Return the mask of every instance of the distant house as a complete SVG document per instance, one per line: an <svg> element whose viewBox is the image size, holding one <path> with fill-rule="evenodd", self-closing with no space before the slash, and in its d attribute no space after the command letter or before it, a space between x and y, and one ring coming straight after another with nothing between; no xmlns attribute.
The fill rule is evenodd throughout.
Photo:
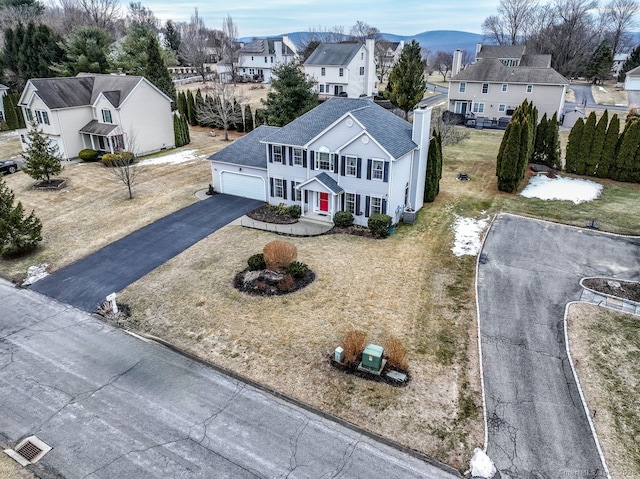
<svg viewBox="0 0 640 479"><path fill-rule="evenodd" d="M236 75L250 81L270 82L272 77L272 69L281 64L286 64L294 62L297 56L297 51L295 46L291 40L286 36L261 39L255 39L238 50L238 57L236 69ZM228 82L232 81L231 74L231 65L224 62L219 62L217 68L218 74L223 82Z"/></svg>
<svg viewBox="0 0 640 479"><path fill-rule="evenodd" d="M75 77L32 79L27 82L19 101L27 126L21 137L23 149L27 147L26 132L31 128L30 121L35 121L53 144L57 145L63 158L68 159L77 157L80 150L90 148L103 152L132 151L137 154L146 154L175 146L171 105L171 99L142 76L86 74L81 73Z"/></svg>
<svg viewBox="0 0 640 479"><path fill-rule="evenodd" d="M637 67L627 72L626 72L624 85L624 89L628 91L640 91L640 67Z"/></svg>
<svg viewBox="0 0 640 479"><path fill-rule="evenodd" d="M4 104L3 99L5 95L9 92L9 87L6 86L2 84L0 84L0 122L5 122L6 120L6 115L4 109Z"/></svg>
<svg viewBox="0 0 640 479"><path fill-rule="evenodd" d="M304 63L305 74L317 82L315 89L321 98L326 98L334 96L345 96L350 98L373 97L377 92L377 82L375 56L375 41L370 39L364 44L357 42L333 43L321 43L313 52Z"/></svg>
<svg viewBox="0 0 640 479"><path fill-rule="evenodd" d="M617 79L620 73L625 62L629 56L629 55L630 54L627 53L623 54L615 54L614 59L612 67L612 75Z"/></svg>
<svg viewBox="0 0 640 479"><path fill-rule="evenodd" d="M375 45L377 66L379 70L387 75L396 63L400 56L405 45L404 41L397 42L380 42Z"/></svg>
<svg viewBox="0 0 640 479"><path fill-rule="evenodd" d="M417 210L422 208L430 131L431 109L415 110L413 125L367 99L332 98L282 128L261 126L210 157L213 182L219 192L261 200L274 204L300 205L303 216L318 221L332 223L335 212L347 210L353 213L356 224L366 226L370 214L381 213L390 215L395 223L399 222L406 206Z"/></svg>
<svg viewBox="0 0 640 479"><path fill-rule="evenodd" d="M468 116L494 119L511 116L516 108L526 99L532 102L537 107L540 118L546 113L549 118L555 113L561 118L564 108L564 100L569 81L552 68L550 55L528 55L524 45L490 46L478 44L476 51L476 61L462 70L455 66L462 64L456 55L462 55L461 51L456 51L454 55L452 77L449 83L449 111Z"/></svg>

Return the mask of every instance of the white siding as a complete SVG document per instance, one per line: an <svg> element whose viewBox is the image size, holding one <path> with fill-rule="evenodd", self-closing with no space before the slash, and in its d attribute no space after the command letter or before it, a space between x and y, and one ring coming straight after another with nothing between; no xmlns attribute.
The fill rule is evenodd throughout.
<svg viewBox="0 0 640 479"><path fill-rule="evenodd" d="M267 173L265 169L255 168L216 162L211 162L211 168L213 181L213 185L216 191L224 193L224 175L246 175L247 180L246 187L246 194L240 195L245 197L259 199L266 201L267 190L268 188ZM256 191L257 184L256 179L261 179L262 187L262 191ZM232 194L238 194L235 190Z"/></svg>

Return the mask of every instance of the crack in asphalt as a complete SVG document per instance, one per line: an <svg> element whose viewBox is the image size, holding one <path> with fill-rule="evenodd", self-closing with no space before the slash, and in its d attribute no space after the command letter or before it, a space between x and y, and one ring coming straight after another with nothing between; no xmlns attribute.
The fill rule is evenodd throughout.
<svg viewBox="0 0 640 479"><path fill-rule="evenodd" d="M309 417L305 416L303 422L298 426L292 435L289 440L292 453L289 460L290 464L290 469L285 477L288 479L295 470L301 465L297 463L298 443L301 436L306 429L310 421Z"/></svg>

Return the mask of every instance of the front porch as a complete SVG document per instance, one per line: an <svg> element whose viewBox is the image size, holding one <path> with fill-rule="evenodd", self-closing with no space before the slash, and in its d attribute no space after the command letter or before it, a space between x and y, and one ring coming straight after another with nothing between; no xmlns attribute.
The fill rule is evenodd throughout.
<svg viewBox="0 0 640 479"><path fill-rule="evenodd" d="M321 223L333 224L333 215L340 210L340 197L344 191L337 183L337 182L326 173L322 172L316 176L298 185L295 189L301 192L301 217L310 221Z"/></svg>
<svg viewBox="0 0 640 479"><path fill-rule="evenodd" d="M96 120L93 120L79 130L81 135L84 148L89 148L104 153L118 153L125 150L125 145L124 136L118 125L100 123Z"/></svg>

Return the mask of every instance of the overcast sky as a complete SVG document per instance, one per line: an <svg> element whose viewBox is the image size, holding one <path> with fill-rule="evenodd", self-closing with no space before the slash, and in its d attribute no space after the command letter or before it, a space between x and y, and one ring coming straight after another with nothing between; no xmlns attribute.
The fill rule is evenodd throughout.
<svg viewBox="0 0 640 479"><path fill-rule="evenodd" d="M163 23L168 19L176 21L188 21L196 7L208 28L221 28L224 17L229 13L238 27L240 37L274 35L296 31L306 31L313 26L329 27L342 24L347 29L358 20L362 20L384 32L402 35L411 35L432 30L457 30L481 33L481 25L485 17L496 12L499 0L449 0L445 1L423 0L251 0L235 0L224 2L193 0L189 2L172 0L150 0L141 2L153 11ZM123 6L129 2L122 1Z"/></svg>

